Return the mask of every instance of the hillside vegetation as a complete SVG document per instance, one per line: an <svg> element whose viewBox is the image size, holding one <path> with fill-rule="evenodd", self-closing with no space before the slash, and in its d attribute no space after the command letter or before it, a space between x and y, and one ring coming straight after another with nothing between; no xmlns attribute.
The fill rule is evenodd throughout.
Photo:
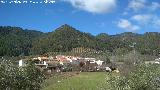
<svg viewBox="0 0 160 90"><path fill-rule="evenodd" d="M97 36L94 36L88 33L82 32L66 24L58 28L52 32L46 33L41 32L32 30L25 30L21 28L17 27L3 26L0 27L0 56L7 56L36 55L42 55L51 52L69 52L73 51L74 48L86 48L91 49L97 51L106 52L110 52L113 54L125 54L125 53L133 50L134 49L142 54L150 55L154 55L156 56L159 54L160 50L160 33L156 32L148 32L144 34L139 34L128 32L123 33L121 34L113 35L109 35L105 33L98 34Z"/></svg>

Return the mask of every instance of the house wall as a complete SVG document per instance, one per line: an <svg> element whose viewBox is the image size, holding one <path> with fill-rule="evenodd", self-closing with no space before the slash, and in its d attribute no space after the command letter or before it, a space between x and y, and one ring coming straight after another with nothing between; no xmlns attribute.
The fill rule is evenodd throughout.
<svg viewBox="0 0 160 90"><path fill-rule="evenodd" d="M19 60L19 67L27 65L26 64L24 60Z"/></svg>

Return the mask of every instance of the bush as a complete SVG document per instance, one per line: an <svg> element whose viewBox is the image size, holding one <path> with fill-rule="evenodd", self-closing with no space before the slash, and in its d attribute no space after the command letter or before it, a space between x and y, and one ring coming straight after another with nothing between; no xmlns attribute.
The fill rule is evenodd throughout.
<svg viewBox="0 0 160 90"><path fill-rule="evenodd" d="M1 78L0 83L0 90L39 90L41 88L41 84L44 80L45 79L44 74L40 71L41 70L37 68L32 64L31 63L29 64L25 67L19 67L13 64L12 62L4 60L0 64L0 80Z"/></svg>
<svg viewBox="0 0 160 90"><path fill-rule="evenodd" d="M159 90L160 88L160 66L158 65L146 65L142 64L144 65L137 65L133 71L128 75L130 76L124 76L120 75L110 74L107 76L105 86L101 87L102 90L104 89L105 90Z"/></svg>

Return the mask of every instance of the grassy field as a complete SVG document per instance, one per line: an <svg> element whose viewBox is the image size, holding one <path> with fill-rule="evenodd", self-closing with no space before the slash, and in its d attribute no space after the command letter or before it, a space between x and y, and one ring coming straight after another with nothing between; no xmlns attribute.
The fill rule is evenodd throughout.
<svg viewBox="0 0 160 90"><path fill-rule="evenodd" d="M46 88L45 86L42 90L98 90L98 88L97 87L101 85L103 83L104 83L106 75L106 72L82 72L78 74L74 73L68 73L61 75L56 76L51 78L47 80L45 84L46 84Z"/></svg>

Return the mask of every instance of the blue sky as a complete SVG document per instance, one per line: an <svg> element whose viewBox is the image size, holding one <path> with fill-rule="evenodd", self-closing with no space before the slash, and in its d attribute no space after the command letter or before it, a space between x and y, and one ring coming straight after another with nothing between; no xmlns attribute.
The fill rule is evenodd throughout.
<svg viewBox="0 0 160 90"><path fill-rule="evenodd" d="M94 35L101 33L116 34L124 32L134 32L138 33L153 32L160 32L160 0L52 0L49 1L54 1L55 2L49 3L40 3L40 0L34 0L30 3L29 1L24 3L14 3L16 2L9 3L13 0L0 0L0 26L16 26L21 27L25 29L39 30L40 31L46 32L50 32L54 30L60 26L64 24L68 24L83 32L88 32ZM19 0L21 2L26 1L28 0ZM34 4L33 2L37 2L39 4ZM50 2L47 0L43 0L46 1Z"/></svg>

